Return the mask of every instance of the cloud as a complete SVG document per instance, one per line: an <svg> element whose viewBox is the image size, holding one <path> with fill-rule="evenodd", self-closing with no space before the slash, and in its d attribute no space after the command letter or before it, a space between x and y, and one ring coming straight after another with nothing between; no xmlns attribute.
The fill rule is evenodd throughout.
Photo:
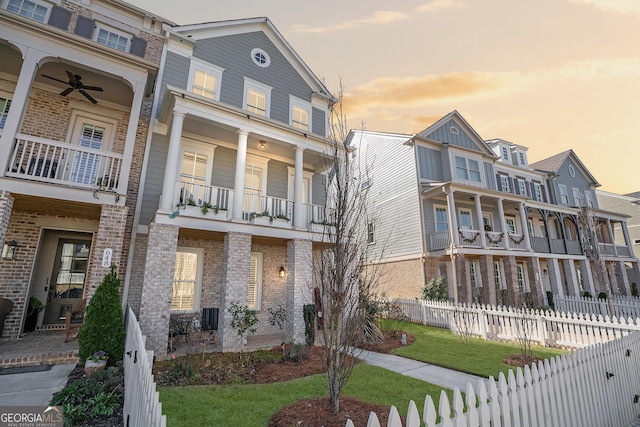
<svg viewBox="0 0 640 427"><path fill-rule="evenodd" d="M637 0L570 0L571 2L579 4L584 4L606 12L630 15L636 15L640 16L640 2Z"/></svg>
<svg viewBox="0 0 640 427"><path fill-rule="evenodd" d="M416 10L422 13L429 13L438 11L446 9L463 9L466 5L462 1L454 0L435 0L420 6Z"/></svg>
<svg viewBox="0 0 640 427"><path fill-rule="evenodd" d="M322 33L353 29L360 26L367 25L387 24L404 20L410 18L411 15L404 12L396 11L375 11L373 14L362 18L345 21L323 26L310 27L303 25L297 25L293 26L293 31L297 32L314 33Z"/></svg>

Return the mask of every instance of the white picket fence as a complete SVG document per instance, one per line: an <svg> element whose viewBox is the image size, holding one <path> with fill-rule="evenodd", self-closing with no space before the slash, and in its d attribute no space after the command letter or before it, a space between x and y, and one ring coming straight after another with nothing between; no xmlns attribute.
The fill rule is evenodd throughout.
<svg viewBox="0 0 640 427"><path fill-rule="evenodd" d="M437 412L431 396L426 395L422 419L414 402L410 402L405 427L456 427L460 426L497 427L548 427L628 427L640 417L640 364L637 359L640 354L640 333L635 333L605 344L598 344L521 369L517 367L516 374L510 371L507 378L501 373L497 382L491 376L487 387L481 379L476 392L471 384L467 385L466 394L464 400L459 389L454 389L453 405L449 401L445 391L441 392ZM387 427L403 427L397 409L392 406ZM377 415L372 412L367 427L381 427ZM350 419L344 427L355 427ZM464 402L468 408L464 413Z"/></svg>
<svg viewBox="0 0 640 427"><path fill-rule="evenodd" d="M152 373L153 351L145 349L146 337L142 333L135 315L128 306L126 321L126 336L124 362L125 382L125 396L123 416L125 426L166 427L166 416L162 414L162 407Z"/></svg>
<svg viewBox="0 0 640 427"><path fill-rule="evenodd" d="M554 304L556 311L598 314L603 316L610 315L609 303L606 299L588 298L577 296L570 296L560 297L554 296ZM610 301L616 317L627 317L636 318L640 317L640 297L626 296L611 296Z"/></svg>
<svg viewBox="0 0 640 427"><path fill-rule="evenodd" d="M526 328L527 339L534 345L579 348L598 343L605 343L640 330L640 318L620 318L591 314L580 314L547 310L538 310L518 309L502 306L454 304L449 302L416 300L397 300L402 311L411 321L427 325L448 328L457 333L465 332L472 336L493 340L517 341L523 335L523 328Z"/></svg>

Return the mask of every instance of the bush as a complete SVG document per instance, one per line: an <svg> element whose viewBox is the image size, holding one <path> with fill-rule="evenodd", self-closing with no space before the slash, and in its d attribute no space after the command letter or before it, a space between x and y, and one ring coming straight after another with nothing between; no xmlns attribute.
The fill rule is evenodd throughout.
<svg viewBox="0 0 640 427"><path fill-rule="evenodd" d="M598 298L603 300L607 300L608 296L606 292L601 292L598 294Z"/></svg>
<svg viewBox="0 0 640 427"><path fill-rule="evenodd" d="M109 355L108 364L113 365L123 358L125 336L124 319L119 292L120 280L117 276L116 268L113 264L109 273L105 275L102 283L98 288L87 307L84 322L78 337L79 349L79 355L81 363L98 351L102 350Z"/></svg>
<svg viewBox="0 0 640 427"><path fill-rule="evenodd" d="M439 276L431 279L427 282L423 288L422 299L429 300L448 301L448 293L446 280L446 276Z"/></svg>
<svg viewBox="0 0 640 427"><path fill-rule="evenodd" d="M586 291L583 293L583 297L586 298L587 298L591 299L592 297L591 293L587 291Z"/></svg>
<svg viewBox="0 0 640 427"><path fill-rule="evenodd" d="M303 306L303 314L305 325L305 342L307 346L312 347L315 342L315 320L317 313L315 304L309 304Z"/></svg>
<svg viewBox="0 0 640 427"><path fill-rule="evenodd" d="M638 287L636 283L634 281L631 285L631 295L635 297L639 296L638 295Z"/></svg>

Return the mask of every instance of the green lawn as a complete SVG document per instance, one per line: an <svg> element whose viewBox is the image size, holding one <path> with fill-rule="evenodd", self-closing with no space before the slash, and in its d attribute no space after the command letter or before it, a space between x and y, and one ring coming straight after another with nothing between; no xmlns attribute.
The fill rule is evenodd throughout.
<svg viewBox="0 0 640 427"><path fill-rule="evenodd" d="M520 353L520 348L517 344L493 342L475 338L471 338L466 344L460 338L449 330L410 323L403 323L400 328L416 336L416 342L412 345L396 349L392 352L398 355L433 364L486 377L493 376L497 379L500 372L506 372L513 367L501 362L506 356ZM531 349L533 355L542 358L551 358L567 352L562 350L535 346Z"/></svg>
<svg viewBox="0 0 640 427"><path fill-rule="evenodd" d="M327 396L326 378L323 374L276 384L213 386L159 387L162 412L167 415L167 426L217 426L227 425L250 426L265 426L273 413L285 406L301 399ZM380 368L360 363L356 367L350 380L343 390L343 396L352 396L372 403L396 406L401 414L406 414L409 401L413 399L421 409L425 398L429 393L437 404L442 388ZM451 400L453 394L447 390Z"/></svg>

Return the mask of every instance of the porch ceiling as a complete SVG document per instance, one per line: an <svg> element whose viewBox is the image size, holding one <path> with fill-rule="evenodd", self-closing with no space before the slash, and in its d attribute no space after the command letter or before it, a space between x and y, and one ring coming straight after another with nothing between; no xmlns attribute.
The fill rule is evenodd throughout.
<svg viewBox="0 0 640 427"><path fill-rule="evenodd" d="M102 207L98 204L88 204L66 200L62 200L38 197L19 194L14 194L15 198L13 209L16 211L22 211L56 216L77 217L99 220Z"/></svg>
<svg viewBox="0 0 640 427"><path fill-rule="evenodd" d="M224 241L225 234L227 233L204 230L184 228L180 228L179 233L179 239L199 239L217 241ZM252 235L252 244L267 246L286 246L289 239L284 239L260 236Z"/></svg>

